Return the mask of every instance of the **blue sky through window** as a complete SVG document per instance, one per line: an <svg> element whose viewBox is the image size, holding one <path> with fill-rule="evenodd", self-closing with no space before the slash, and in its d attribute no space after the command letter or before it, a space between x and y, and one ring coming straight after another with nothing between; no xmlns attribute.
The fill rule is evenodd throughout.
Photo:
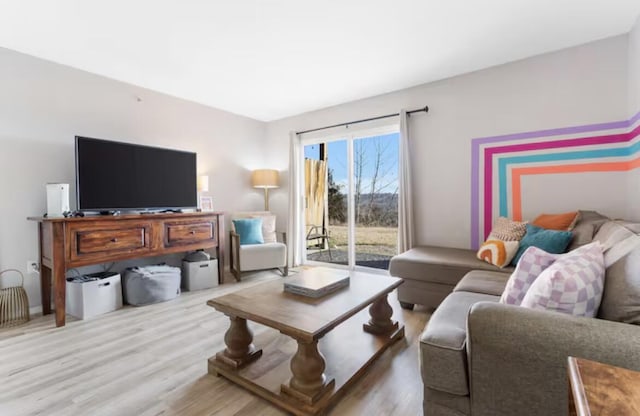
<svg viewBox="0 0 640 416"><path fill-rule="evenodd" d="M369 192L371 179L374 175L376 155L380 152L382 165L379 170L378 181L384 186L379 192L392 193L397 190L398 182L398 150L399 132L384 135L374 136L354 140L354 159L360 151L362 155L362 180L364 193ZM329 167L333 172L334 181L342 186L342 193L347 193L347 140L327 142ZM304 146L304 158L319 159L319 152L320 144Z"/></svg>

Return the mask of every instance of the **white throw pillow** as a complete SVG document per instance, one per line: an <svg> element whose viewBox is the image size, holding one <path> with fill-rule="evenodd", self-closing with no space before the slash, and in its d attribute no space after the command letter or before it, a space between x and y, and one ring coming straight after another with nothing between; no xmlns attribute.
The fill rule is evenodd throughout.
<svg viewBox="0 0 640 416"><path fill-rule="evenodd" d="M262 218L262 230L263 238L265 243L273 243L277 242L276 233L276 215L260 215L254 217Z"/></svg>

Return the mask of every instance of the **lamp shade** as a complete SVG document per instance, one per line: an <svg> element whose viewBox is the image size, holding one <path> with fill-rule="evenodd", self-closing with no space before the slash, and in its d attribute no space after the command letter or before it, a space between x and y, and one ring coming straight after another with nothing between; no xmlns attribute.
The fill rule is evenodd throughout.
<svg viewBox="0 0 640 416"><path fill-rule="evenodd" d="M252 172L251 183L254 188L266 188L266 189L279 187L279 174L277 170L267 169L260 169Z"/></svg>
<svg viewBox="0 0 640 416"><path fill-rule="evenodd" d="M202 175L197 177L197 191L200 192L208 192L209 190L209 177L206 175Z"/></svg>

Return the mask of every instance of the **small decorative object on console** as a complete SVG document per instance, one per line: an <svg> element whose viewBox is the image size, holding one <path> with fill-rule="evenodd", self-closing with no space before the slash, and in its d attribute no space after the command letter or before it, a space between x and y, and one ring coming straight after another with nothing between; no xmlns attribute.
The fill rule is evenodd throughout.
<svg viewBox="0 0 640 416"><path fill-rule="evenodd" d="M287 292L313 298L319 298L342 288L349 286L350 278L348 271L336 270L318 267L300 272L297 276L287 279L284 284L284 291Z"/></svg>
<svg viewBox="0 0 640 416"><path fill-rule="evenodd" d="M69 201L69 184L63 183L50 183L46 185L47 199L47 217L51 218L54 217L63 217L65 213L70 212Z"/></svg>
<svg viewBox="0 0 640 416"><path fill-rule="evenodd" d="M201 211L206 212L212 212L213 210L213 204L212 197L206 196L200 196L200 207Z"/></svg>

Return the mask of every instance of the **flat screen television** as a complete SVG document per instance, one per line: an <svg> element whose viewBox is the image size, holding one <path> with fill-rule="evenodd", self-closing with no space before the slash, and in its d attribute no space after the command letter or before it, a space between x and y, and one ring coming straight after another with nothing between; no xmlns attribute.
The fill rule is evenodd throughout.
<svg viewBox="0 0 640 416"><path fill-rule="evenodd" d="M197 204L197 192L196 153L77 136L75 140L76 170L76 194L78 211L130 211L195 208Z"/></svg>

